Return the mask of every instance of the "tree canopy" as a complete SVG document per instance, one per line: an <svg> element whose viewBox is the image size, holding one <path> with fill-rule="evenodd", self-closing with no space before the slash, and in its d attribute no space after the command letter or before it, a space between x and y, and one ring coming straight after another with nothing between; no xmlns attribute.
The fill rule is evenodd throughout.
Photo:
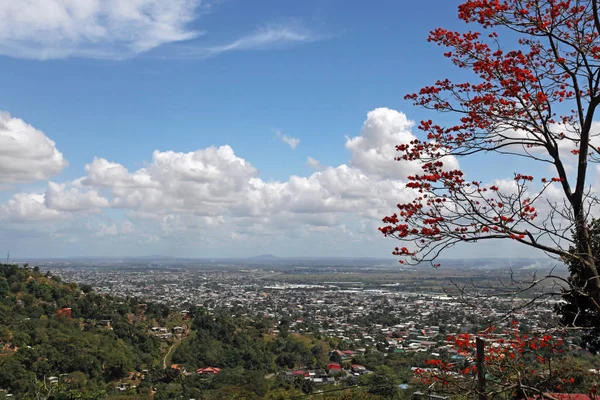
<svg viewBox="0 0 600 400"><path fill-rule="evenodd" d="M510 240L535 249L579 266L571 271L579 278L564 281L565 291L585 297L596 312L600 311L600 278L591 238L591 217L598 207L598 199L591 185L589 164L600 161L600 147L598 125L594 120L600 100L600 18L597 0L466 0L458 7L458 16L462 21L479 26L479 31L456 32L440 28L432 30L428 40L446 49L445 56L459 68L470 71L474 79L467 82L456 82L443 78L406 97L416 105L440 113L449 113L457 118L447 126L427 119L418 125L427 138L397 145L399 162L419 162L423 172L409 177L407 185L414 193L409 200L398 204L396 212L384 218L381 232L408 244L395 248L395 254L410 262L435 261L442 252L458 243L488 240ZM545 176L535 176L529 171L512 171L514 179L485 183L469 176L457 166L457 160L479 153L523 158L542 167L540 171L554 171Z"/></svg>

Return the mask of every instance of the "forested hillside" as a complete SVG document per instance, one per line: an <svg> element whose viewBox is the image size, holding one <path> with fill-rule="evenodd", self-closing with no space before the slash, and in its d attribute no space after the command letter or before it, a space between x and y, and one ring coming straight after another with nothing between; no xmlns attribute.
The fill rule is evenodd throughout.
<svg viewBox="0 0 600 400"><path fill-rule="evenodd" d="M60 278L34 268L0 264L0 398L69 400L74 399L164 399L179 398L211 399L308 398L312 392L324 391L320 398L377 398L399 395L398 383L407 380L408 362L393 355L385 359L378 354L346 358L339 350L341 342L335 338L302 335L289 331L288 321L278 321L262 316L234 316L231 310L222 309L212 314L200 307L192 307L184 313L159 304L144 303L132 298L122 299L96 293L89 286L63 282ZM353 376L350 366L358 361L375 371L369 375ZM319 388L314 383L324 382Z"/></svg>
<svg viewBox="0 0 600 400"><path fill-rule="evenodd" d="M148 326L169 316L169 308L149 304L143 307L133 299L117 299L93 293L89 287L63 282L57 277L41 274L38 269L22 268L15 265L0 265L0 388L18 398L39 398L42 392L63 392L55 398L66 398L75 393L84 398L104 398L119 380L135 379L132 373L159 365L162 342L148 333Z"/></svg>

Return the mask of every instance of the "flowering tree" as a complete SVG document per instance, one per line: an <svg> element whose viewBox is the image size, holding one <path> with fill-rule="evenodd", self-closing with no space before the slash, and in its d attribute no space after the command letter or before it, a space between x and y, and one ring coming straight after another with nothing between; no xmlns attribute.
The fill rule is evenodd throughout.
<svg viewBox="0 0 600 400"><path fill-rule="evenodd" d="M467 0L459 6L459 19L479 25L482 31L455 32L439 28L430 33L428 40L448 49L444 54L459 68L473 71L473 82L456 83L444 78L406 97L420 107L457 116L456 122L446 127L429 120L421 122L419 126L427 138L397 145L400 162L420 161L424 172L410 177L407 187L414 190L414 200L398 205L395 213L383 219L382 233L408 243L394 251L405 262L435 261L439 254L456 243L506 239L543 251L576 266L573 273L579 278L564 281L566 291L587 298L586 307L600 313L600 278L590 239L590 212L599 203L591 189L588 175L589 163L600 162L599 131L594 131L594 116L600 101L600 20L598 0ZM462 170L448 168L447 157L466 157L479 153L495 153L502 156L524 157L554 171L548 176L533 176L523 171L514 171L514 182L487 184L466 177Z"/></svg>
<svg viewBox="0 0 600 400"><path fill-rule="evenodd" d="M470 334L461 334L449 337L448 342L457 353L462 356L462 360L445 361L440 359L426 360L427 367L414 370L416 375L424 385L432 386L435 392L460 394L464 396L478 394L490 399L495 398L506 398L515 392L522 391L527 397L532 398L541 395L548 399L559 399L558 393L586 393L592 398L597 399L598 374L590 371L583 366L574 365L574 358L569 355L568 347L562 338L550 334L536 335L520 334L517 323L513 321L513 328L498 332L492 327L476 336L486 342L485 355L481 364L485 378L484 385L478 378L478 367L474 361L476 354L476 343L475 336Z"/></svg>

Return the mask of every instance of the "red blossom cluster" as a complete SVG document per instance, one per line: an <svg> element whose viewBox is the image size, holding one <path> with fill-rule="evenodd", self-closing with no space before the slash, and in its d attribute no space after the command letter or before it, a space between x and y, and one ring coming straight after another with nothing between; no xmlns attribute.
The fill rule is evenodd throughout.
<svg viewBox="0 0 600 400"><path fill-rule="evenodd" d="M413 371L423 384L429 385L434 382L441 382L450 391L454 390L458 393L465 393L476 386L477 365L475 364L476 352L476 338L484 339L485 345L483 367L488 378L491 394L496 390L501 391L516 384L526 386L531 385L532 390L561 390L561 384L573 385L581 378L574 375L577 371L568 370L561 365L566 347L564 339L551 334L533 335L519 333L519 323L513 320L513 328L499 332L493 327L477 334L460 334L447 337L447 343L451 344L456 353L464 357L464 361L449 362L441 359L431 359L425 361L426 368L417 368ZM591 391L597 388L593 385Z"/></svg>

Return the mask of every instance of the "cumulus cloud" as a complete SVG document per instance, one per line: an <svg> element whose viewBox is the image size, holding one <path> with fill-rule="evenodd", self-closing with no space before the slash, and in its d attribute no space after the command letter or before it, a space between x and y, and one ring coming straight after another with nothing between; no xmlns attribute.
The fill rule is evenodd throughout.
<svg viewBox="0 0 600 400"><path fill-rule="evenodd" d="M319 160L313 158L309 156L307 158L306 164L312 168L316 170L320 170L324 168L323 167Z"/></svg>
<svg viewBox="0 0 600 400"><path fill-rule="evenodd" d="M17 193L7 203L1 206L0 211L0 220L14 222L41 222L54 221L69 218L69 214L60 212L60 211L48 208L45 203L45 198L44 194L34 193Z"/></svg>
<svg viewBox="0 0 600 400"><path fill-rule="evenodd" d="M523 144L523 142L532 143L543 143L543 137L539 137L529 132L508 127L501 131L504 138L504 143L513 143L505 148L515 154L523 156L528 158L530 165L535 165L541 160L547 161L547 178L556 177L556 169L554 165L554 161L544 146L538 145L532 147ZM573 124L554 123L548 124L548 128L555 140L559 155L569 179L575 181L578 162L578 153L572 151L578 149L580 144L581 130L579 124L575 123ZM592 121L590 132L589 144L594 148L600 147L600 121ZM531 156L535 156L536 160L532 159Z"/></svg>
<svg viewBox="0 0 600 400"><path fill-rule="evenodd" d="M172 243L188 243L193 239L215 247L243 238L245 243L264 244L283 238L305 238L317 235L344 235L357 241L378 235L375 229L379 222L398 202L410 201L415 194L405 187L405 176L418 168L418 164L405 166L392 160L395 154L395 145L413 137L410 131L412 124L403 113L388 109L378 109L369 113L360 135L347 141L346 146L352 153L350 163L324 168L319 161L309 157L306 163L319 170L307 176L290 176L287 180L275 181L261 178L256 168L248 161L238 156L230 146L210 147L190 152L154 151L151 161L144 167L131 171L120 163L97 157L85 166L85 176L70 182L49 184L45 194L21 194L2 206L2 216L14 220L46 220L79 216L73 221L96 219L82 230L96 233L95 239L144 237L144 243L156 243L162 240ZM100 211L111 209L123 209L127 216L126 220L104 220Z"/></svg>
<svg viewBox="0 0 600 400"><path fill-rule="evenodd" d="M189 29L186 25L194 19L198 8L202 6L202 0L135 0L32 0L28 1L0 1L0 54L11 56L38 59L62 58L72 56L102 58L126 58L153 49L163 44L188 40L196 37L201 33Z"/></svg>
<svg viewBox="0 0 600 400"><path fill-rule="evenodd" d="M256 176L258 172L250 163L236 156L231 146L211 147L187 153L154 151L151 164L147 167L131 172L120 164L97 158L84 168L88 175L81 180L81 185L91 188L98 187L112 190L112 206L122 208L154 212L161 210L188 211L209 215L222 212L231 203L237 201L233 195L243 191L251 178Z"/></svg>
<svg viewBox="0 0 600 400"><path fill-rule="evenodd" d="M293 149L296 149L300 142L300 139L287 136L280 131L276 131L276 137L288 145Z"/></svg>
<svg viewBox="0 0 600 400"><path fill-rule="evenodd" d="M359 136L347 139L345 146L352 154L349 164L365 172L380 178L394 178L401 179L421 170L417 163L405 163L401 165L393 160L398 155L395 148L397 144L407 143L416 138L411 131L414 125L413 121L410 121L404 113L386 108L378 108L367 113L367 119L364 123Z"/></svg>
<svg viewBox="0 0 600 400"><path fill-rule="evenodd" d="M41 131L28 124L21 119L12 117L8 112L0 112L0 183L21 183L47 179L61 172L68 164L61 152L57 150L55 143L51 140Z"/></svg>
<svg viewBox="0 0 600 400"><path fill-rule="evenodd" d="M128 187L150 187L158 185L151 181L150 177L145 169L140 169L134 174L130 174L128 170L123 165L109 161L105 159L96 157L91 163L86 165L85 170L88 175L77 182L82 185L101 187L111 187L115 188Z"/></svg>
<svg viewBox="0 0 600 400"><path fill-rule="evenodd" d="M100 195L96 190L82 191L76 188L67 188L67 184L61 184L50 182L44 197L45 204L49 209L61 211L67 211L71 212L89 210L95 210L109 207L110 204L108 200Z"/></svg>
<svg viewBox="0 0 600 400"><path fill-rule="evenodd" d="M94 230L96 235L99 236L114 236L118 234L119 230L116 224L114 223L110 224L106 224L102 223L95 229Z"/></svg>

